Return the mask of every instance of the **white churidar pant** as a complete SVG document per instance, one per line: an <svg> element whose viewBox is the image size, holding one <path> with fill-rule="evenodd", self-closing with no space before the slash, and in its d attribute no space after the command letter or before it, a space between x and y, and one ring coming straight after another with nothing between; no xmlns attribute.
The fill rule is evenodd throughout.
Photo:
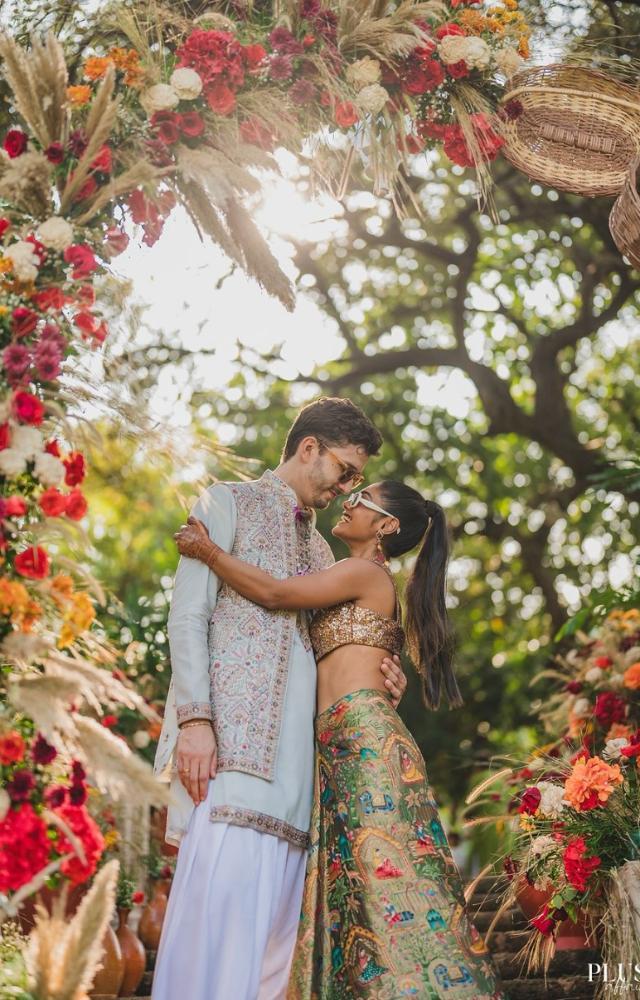
<svg viewBox="0 0 640 1000"><path fill-rule="evenodd" d="M297 931L303 888L307 852L279 838L248 828L210 821L208 799L195 809L181 843L158 953L152 995L153 1000L284 1000Z"/></svg>

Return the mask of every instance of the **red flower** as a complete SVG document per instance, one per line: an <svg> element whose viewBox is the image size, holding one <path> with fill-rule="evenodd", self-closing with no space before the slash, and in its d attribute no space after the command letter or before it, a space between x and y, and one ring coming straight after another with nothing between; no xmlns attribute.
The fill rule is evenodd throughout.
<svg viewBox="0 0 640 1000"><path fill-rule="evenodd" d="M15 771L10 781L6 782L6 789L10 797L12 802L23 802L28 799L35 786L35 779L33 773L29 770L25 768L21 768Z"/></svg>
<svg viewBox="0 0 640 1000"><path fill-rule="evenodd" d="M32 579L44 579L49 573L50 567L48 553L41 547L37 546L33 546L16 555L14 562L14 569L22 576Z"/></svg>
<svg viewBox="0 0 640 1000"><path fill-rule="evenodd" d="M10 228L11 224L9 220L5 218L0 218L0 240L4 236L5 232Z"/></svg>
<svg viewBox="0 0 640 1000"><path fill-rule="evenodd" d="M184 112L180 117L179 124L180 133L189 138L194 138L199 136L205 131L205 122L201 115L195 111Z"/></svg>
<svg viewBox="0 0 640 1000"><path fill-rule="evenodd" d="M533 786L533 787L528 788L523 792L518 812L524 814L533 815L538 809L541 799L541 792L537 787Z"/></svg>
<svg viewBox="0 0 640 1000"><path fill-rule="evenodd" d="M466 33L461 26L452 22L447 22L438 28L435 33L435 37L439 40L449 35L466 35Z"/></svg>
<svg viewBox="0 0 640 1000"><path fill-rule="evenodd" d="M8 423L0 424L0 450L3 450L9 447L10 443L10 429Z"/></svg>
<svg viewBox="0 0 640 1000"><path fill-rule="evenodd" d="M98 319L93 314L86 310L82 310L74 316L73 322L82 332L83 336L86 335L88 336L93 335L98 326Z"/></svg>
<svg viewBox="0 0 640 1000"><path fill-rule="evenodd" d="M57 749L47 741L41 733L38 734L33 744L31 753L35 764L46 765L52 762L57 756Z"/></svg>
<svg viewBox="0 0 640 1000"><path fill-rule="evenodd" d="M50 808L55 809L62 805L64 803L67 793L67 789L65 786L57 785L47 787L45 794L45 801Z"/></svg>
<svg viewBox="0 0 640 1000"><path fill-rule="evenodd" d="M236 104L236 98L234 92L224 83L218 82L206 88L205 96L210 109L215 113L224 116L228 116L235 110Z"/></svg>
<svg viewBox="0 0 640 1000"><path fill-rule="evenodd" d="M65 481L66 485L73 487L79 485L85 477L86 472L85 467L85 459L81 452L72 452L63 462L66 469Z"/></svg>
<svg viewBox="0 0 640 1000"><path fill-rule="evenodd" d="M109 146L104 145L101 149L97 156L93 161L91 165L92 171L104 174L110 174L112 170L112 154Z"/></svg>
<svg viewBox="0 0 640 1000"><path fill-rule="evenodd" d="M24 516L27 510L27 502L23 497L15 495L5 499L5 516Z"/></svg>
<svg viewBox="0 0 640 1000"><path fill-rule="evenodd" d="M445 78L445 72L442 64L433 59L413 66L406 75L404 81L404 88L408 93L416 95L434 91L437 87L441 85Z"/></svg>
<svg viewBox="0 0 640 1000"><path fill-rule="evenodd" d="M628 745L620 749L621 755L627 758L635 757L636 759L640 757L640 730L638 730L630 737Z"/></svg>
<svg viewBox="0 0 640 1000"><path fill-rule="evenodd" d="M583 837L574 837L568 844L563 854L563 863L567 879L574 888L581 892L586 891L588 880L596 869L600 866L601 860L598 856L587 857L587 846Z"/></svg>
<svg viewBox="0 0 640 1000"><path fill-rule="evenodd" d="M155 130L158 137L165 145L171 145L177 142L180 137L179 125L180 115L171 111L165 110L154 113L151 119L151 125Z"/></svg>
<svg viewBox="0 0 640 1000"><path fill-rule="evenodd" d="M67 509L68 498L54 487L50 487L43 492L38 501L38 503L45 516L52 517L62 516Z"/></svg>
<svg viewBox="0 0 640 1000"><path fill-rule="evenodd" d="M58 142L54 142L45 149L44 153L49 162L57 165L63 162L65 154L63 145Z"/></svg>
<svg viewBox="0 0 640 1000"><path fill-rule="evenodd" d="M501 117L503 117L510 122L518 119L524 111L523 103L516 99L512 99L505 104L500 111Z"/></svg>
<svg viewBox="0 0 640 1000"><path fill-rule="evenodd" d="M34 330L37 325L39 317L37 313L27 307L19 306L13 309L11 325L12 332L15 337L22 337L26 336Z"/></svg>
<svg viewBox="0 0 640 1000"><path fill-rule="evenodd" d="M72 778L74 783L81 782L85 780L87 776L86 771L84 767L80 761L74 760L72 763Z"/></svg>
<svg viewBox="0 0 640 1000"><path fill-rule="evenodd" d="M247 66L250 72L259 68L264 61L267 53L264 47L259 44L252 44L243 47L243 55Z"/></svg>
<svg viewBox="0 0 640 1000"><path fill-rule="evenodd" d="M53 310L58 311L62 309L65 303L65 296L62 290L56 287L52 287L41 290L33 296L33 300L41 311L45 312L49 310Z"/></svg>
<svg viewBox="0 0 640 1000"><path fill-rule="evenodd" d="M398 136L397 141L397 146L399 150L412 154L418 154L424 147L424 142L416 136L410 133L403 136Z"/></svg>
<svg viewBox="0 0 640 1000"><path fill-rule="evenodd" d="M64 258L66 262L72 265L72 272L71 276L73 280L83 280L96 271L99 265L91 249L86 244L76 244L68 247L64 252Z"/></svg>
<svg viewBox="0 0 640 1000"><path fill-rule="evenodd" d="M131 214L132 220L135 224L142 224L146 222L149 217L149 209L150 203L141 189L136 189L128 195L127 203Z"/></svg>
<svg viewBox="0 0 640 1000"><path fill-rule="evenodd" d="M109 227L105 234L105 242L109 257L113 257L118 255L128 248L129 238L127 234L117 227Z"/></svg>
<svg viewBox="0 0 640 1000"><path fill-rule="evenodd" d="M546 903L541 913L530 921L531 925L537 929L543 936L547 937L551 935L555 927L556 922L548 905Z"/></svg>
<svg viewBox="0 0 640 1000"><path fill-rule="evenodd" d="M86 802L88 795L86 787L83 783L72 784L71 789L68 789L68 796L70 804L76 806L81 806Z"/></svg>
<svg viewBox="0 0 640 1000"><path fill-rule="evenodd" d="M23 738L18 731L12 730L0 738L0 764L6 765L18 762L24 758L25 750L25 743Z"/></svg>
<svg viewBox="0 0 640 1000"><path fill-rule="evenodd" d="M302 44L305 49L312 47L316 40L314 35L308 34L302 38Z"/></svg>
<svg viewBox="0 0 640 1000"><path fill-rule="evenodd" d="M61 454L59 444L55 439L51 439L51 440L45 443L44 450L47 453L59 458Z"/></svg>
<svg viewBox="0 0 640 1000"><path fill-rule="evenodd" d="M176 52L178 66L194 68L204 81L205 87L217 81L225 82L237 90L244 82L244 69L246 59L243 48L234 36L230 32L211 30L194 30Z"/></svg>
<svg viewBox="0 0 640 1000"><path fill-rule="evenodd" d="M454 79L458 79L463 78L469 75L469 68L467 64L463 59L455 63L451 63L447 65L447 73Z"/></svg>
<svg viewBox="0 0 640 1000"><path fill-rule="evenodd" d="M84 517L88 509L88 504L86 499L80 490L74 488L67 497L66 512L66 516L73 520L78 521Z"/></svg>
<svg viewBox="0 0 640 1000"><path fill-rule="evenodd" d="M273 150L275 143L275 138L270 129L257 117L253 117L241 123L239 129L243 141L254 145L264 150L269 151Z"/></svg>
<svg viewBox="0 0 640 1000"><path fill-rule="evenodd" d="M573 766L576 762L581 759L589 759L591 755L589 748L585 746L583 746L571 757L570 762Z"/></svg>
<svg viewBox="0 0 640 1000"><path fill-rule="evenodd" d="M347 128L355 124L359 119L357 111L354 105L350 101L344 102L337 102L334 108L334 118L337 124L343 128Z"/></svg>
<svg viewBox="0 0 640 1000"><path fill-rule="evenodd" d="M101 721L101 724L106 728L110 729L117 725L118 721L117 716L110 714L105 715Z"/></svg>
<svg viewBox="0 0 640 1000"><path fill-rule="evenodd" d="M74 884L82 884L90 878L96 870L98 862L105 848L105 842L99 827L84 807L65 803L54 811L64 821L79 840L84 853L84 860L77 856L72 844L61 834L56 847L57 851L62 854L72 853L72 857L62 863L60 871Z"/></svg>
<svg viewBox="0 0 640 1000"><path fill-rule="evenodd" d="M565 687L566 691L573 694L577 694L581 692L583 688L582 682L577 681L572 681L567 683Z"/></svg>
<svg viewBox="0 0 640 1000"><path fill-rule="evenodd" d="M605 669L611 667L613 663L612 659L607 656L603 656L595 659L593 665L601 669Z"/></svg>
<svg viewBox="0 0 640 1000"><path fill-rule="evenodd" d="M27 136L20 129L10 129L7 133L4 140L4 148L10 158L16 158L25 152L28 143Z"/></svg>
<svg viewBox="0 0 640 1000"><path fill-rule="evenodd" d="M594 715L599 724L604 728L609 728L613 723L622 721L626 716L626 705L623 699L613 692L605 691L597 694Z"/></svg>
<svg viewBox="0 0 640 1000"><path fill-rule="evenodd" d="M51 846L43 820L37 815L30 804L25 803L18 809L10 809L0 824L0 892L14 891L31 881L34 876L47 865Z"/></svg>
<svg viewBox="0 0 640 1000"><path fill-rule="evenodd" d="M144 891L137 890L139 891L134 892L131 897L132 901L135 905L143 904L145 897Z"/></svg>
<svg viewBox="0 0 640 1000"><path fill-rule="evenodd" d="M40 425L44 417L44 407L41 401L34 395L22 390L15 393L13 399L13 411L17 419L24 423L35 425Z"/></svg>
<svg viewBox="0 0 640 1000"><path fill-rule="evenodd" d="M417 120L416 127L418 132L422 137L440 140L444 138L448 127L442 123L438 122L432 118Z"/></svg>
<svg viewBox="0 0 640 1000"><path fill-rule="evenodd" d="M98 188L98 184L93 176L88 176L84 183L75 194L73 199L76 203L87 199L94 195Z"/></svg>
<svg viewBox="0 0 640 1000"><path fill-rule="evenodd" d="M95 290L92 285L86 285L79 286L75 297L77 302L88 308L92 307L95 303Z"/></svg>

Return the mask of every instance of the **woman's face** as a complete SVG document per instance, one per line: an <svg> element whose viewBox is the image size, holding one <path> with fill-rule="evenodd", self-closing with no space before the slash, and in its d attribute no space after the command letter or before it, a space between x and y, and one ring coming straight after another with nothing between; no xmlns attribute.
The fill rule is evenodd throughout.
<svg viewBox="0 0 640 1000"><path fill-rule="evenodd" d="M375 540L377 531L384 520L384 516L360 503L352 507L347 497L343 504L343 513L341 517L332 529L332 534L347 543L364 542ZM359 491L364 499L369 500L381 507L384 507L378 483L363 488Z"/></svg>

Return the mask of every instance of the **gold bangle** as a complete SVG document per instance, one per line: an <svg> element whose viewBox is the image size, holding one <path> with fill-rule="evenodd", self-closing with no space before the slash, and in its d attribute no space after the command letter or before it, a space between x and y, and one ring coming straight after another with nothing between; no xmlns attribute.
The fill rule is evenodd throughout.
<svg viewBox="0 0 640 1000"><path fill-rule="evenodd" d="M179 726L179 731L192 727L196 726L205 725L211 726L211 722L205 718L200 720L190 720L183 723Z"/></svg>

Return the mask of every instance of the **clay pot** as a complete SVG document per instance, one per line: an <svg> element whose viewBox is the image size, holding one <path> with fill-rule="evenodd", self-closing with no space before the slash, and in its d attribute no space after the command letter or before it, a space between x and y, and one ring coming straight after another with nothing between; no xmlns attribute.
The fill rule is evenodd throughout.
<svg viewBox="0 0 640 1000"><path fill-rule="evenodd" d="M73 916L89 887L88 882L77 885L72 885L66 883L54 889L44 886L36 893L27 898L20 909L17 919L23 933L28 935L35 924L35 905L40 902L51 913L55 903L64 892L66 896L64 914L67 918Z"/></svg>
<svg viewBox="0 0 640 1000"><path fill-rule="evenodd" d="M145 947L154 951L158 948L163 923L168 901L168 893L171 881L163 879L156 879L153 884L153 895L143 909L138 928L138 934Z"/></svg>
<svg viewBox="0 0 640 1000"><path fill-rule="evenodd" d="M134 995L142 979L146 965L146 954L145 949L139 937L128 925L129 909L121 907L118 911L118 927L115 933L119 943L124 963L124 976L119 992L119 996L130 996Z"/></svg>
<svg viewBox="0 0 640 1000"><path fill-rule="evenodd" d="M556 950L582 950L594 948L594 939L592 935L593 923L587 915L580 913L575 924L569 917L558 925L556 940ZM526 918L530 920L539 915L543 908L549 901L553 894L553 889L545 892L537 890L523 879L519 882L516 892L517 901Z"/></svg>
<svg viewBox="0 0 640 1000"><path fill-rule="evenodd" d="M88 996L102 1000L108 998L115 998L119 995L125 971L125 966L119 942L112 927L108 924L103 940L103 952L101 960L102 966L97 972Z"/></svg>

